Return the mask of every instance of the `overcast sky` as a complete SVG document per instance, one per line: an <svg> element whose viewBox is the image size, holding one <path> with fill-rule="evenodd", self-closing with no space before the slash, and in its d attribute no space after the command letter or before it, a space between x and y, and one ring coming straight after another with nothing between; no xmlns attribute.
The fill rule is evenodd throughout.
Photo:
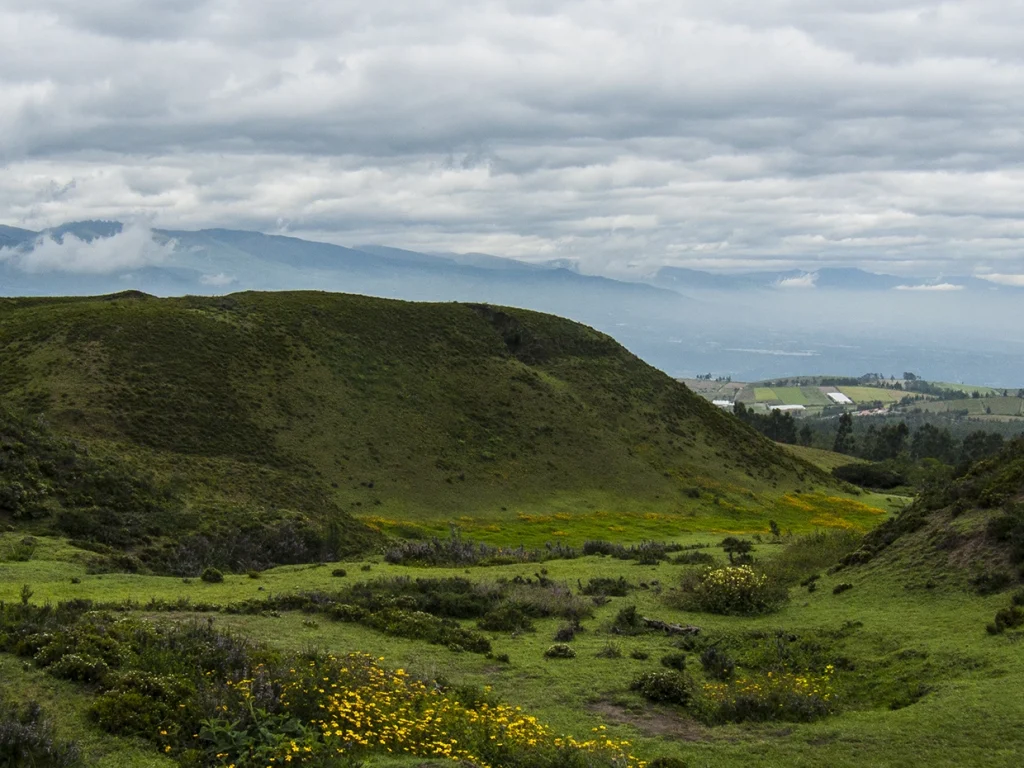
<svg viewBox="0 0 1024 768"><path fill-rule="evenodd" d="M612 273L667 264L707 268L843 265L935 276L985 272L1024 275L1024 1L998 0L941 3L898 0L505 0L0 0L0 223L37 229L81 218L137 219L164 228L237 227L347 243L374 242L432 250L482 251L524 258L577 257L586 271Z"/></svg>

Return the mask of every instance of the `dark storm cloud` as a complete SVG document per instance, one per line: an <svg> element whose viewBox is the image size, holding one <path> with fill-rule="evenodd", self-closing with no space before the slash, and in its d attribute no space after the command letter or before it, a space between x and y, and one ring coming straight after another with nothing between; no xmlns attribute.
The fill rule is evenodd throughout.
<svg viewBox="0 0 1024 768"><path fill-rule="evenodd" d="M234 226L294 232L343 242L376 241L441 250L483 250L524 257L578 256L587 270L614 272L672 263L708 267L850 264L901 271L1023 273L1024 201L1024 48L1024 4L984 0L941 4L886 0L719 1L477 2L454 0L363 2L240 0L0 0L0 26L8 43L0 52L0 210L6 223L39 227L70 218L140 216L160 227Z"/></svg>

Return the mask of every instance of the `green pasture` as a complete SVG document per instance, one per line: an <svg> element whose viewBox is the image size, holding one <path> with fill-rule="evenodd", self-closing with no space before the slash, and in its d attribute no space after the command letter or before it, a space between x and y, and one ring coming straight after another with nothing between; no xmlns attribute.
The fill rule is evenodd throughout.
<svg viewBox="0 0 1024 768"><path fill-rule="evenodd" d="M994 396L992 397L968 398L952 400L940 400L914 404L913 408L919 408L923 411L932 413L961 412L966 411L969 415L976 416L990 415L1015 417L1024 415L1024 398Z"/></svg>
<svg viewBox="0 0 1024 768"><path fill-rule="evenodd" d="M1007 596L983 598L950 590L920 590L897 564L822 575L815 593L795 586L789 604L776 614L751 618L713 616L674 609L662 598L689 567L663 563L653 566L598 557L471 569L419 568L372 563L348 563L346 577L331 577L332 565L273 568L255 579L229 575L222 585L176 578L117 574L89 575L67 559L4 563L0 575L0 599L13 600L24 582L33 588L32 603L77 596L106 601L190 598L194 601L221 604L294 590L328 589L384 576L463 576L481 582L539 574L574 588L594 577L624 577L636 590L596 607L573 642L576 659L552 660L543 657L563 619L537 620L535 633L490 633L495 655L508 654L509 663L381 634L364 627L297 613L255 616L196 614L198 619L288 650L318 648L338 654L364 650L424 677L443 677L455 684L491 685L500 699L522 707L559 731L584 736L603 725L610 737L628 739L641 757L678 756L692 766L1012 766L1024 752L1024 701L1018 696L1024 681L1024 659L1019 652L1020 632L992 638L983 627ZM661 655L678 651L671 638L661 634L621 636L609 632L613 617L625 605L636 605L642 615L701 627L705 633L787 632L796 635L848 627L842 647L852 667L840 673L840 687L862 703L815 722L705 726L670 708L649 705L628 689L633 677L658 668ZM18 694L38 698L57 714L62 735L82 740L93 765L156 767L171 764L136 744L100 734L82 714L89 695L83 687L52 680L12 657L0 655L0 685ZM755 548L755 558L769 564L784 547L764 542ZM441 765L418 760L380 759L366 765ZM716 544L720 537L707 532L693 535L690 542ZM154 620L189 620L193 615L159 613ZM596 656L611 645L621 652L620 659ZM924 696L908 705L901 697L908 689ZM58 541L45 551L50 555L69 554ZM854 586L838 596L831 589L842 580ZM725 564L721 549L705 549ZM648 654L648 659L631 658L634 651Z"/></svg>
<svg viewBox="0 0 1024 768"><path fill-rule="evenodd" d="M906 396L906 392L875 387L861 386L845 386L836 388L857 404L871 403L876 401L880 401L885 404L899 402L902 398Z"/></svg>

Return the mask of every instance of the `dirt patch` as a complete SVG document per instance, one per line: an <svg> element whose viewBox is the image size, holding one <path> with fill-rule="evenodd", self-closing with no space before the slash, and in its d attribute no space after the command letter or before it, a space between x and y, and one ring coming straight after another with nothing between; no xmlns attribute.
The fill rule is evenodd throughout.
<svg viewBox="0 0 1024 768"><path fill-rule="evenodd" d="M600 701L587 705L587 709L599 716L602 720L612 724L630 726L646 736L653 737L661 737L684 741L706 741L711 739L709 729L689 717L652 707L647 707L641 712L636 712L607 701Z"/></svg>

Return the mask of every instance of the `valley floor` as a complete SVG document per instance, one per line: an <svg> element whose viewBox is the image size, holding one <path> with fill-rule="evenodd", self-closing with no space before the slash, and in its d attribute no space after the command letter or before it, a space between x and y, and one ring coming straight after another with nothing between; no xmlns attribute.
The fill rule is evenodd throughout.
<svg viewBox="0 0 1024 768"><path fill-rule="evenodd" d="M0 601L17 602L23 584L30 585L33 604L85 596L101 602L192 599L196 603L224 604L303 590L334 590L361 581L393 576L430 577L462 576L480 582L544 576L574 589L596 577L624 578L637 589L597 607L573 641L574 659L548 659L543 655L564 619L538 619L535 632L489 633L495 657L507 653L510 662L384 635L362 626L294 612L260 615L194 614L220 627L293 651L315 646L338 654L361 650L425 677L493 687L499 699L521 707L559 731L582 737L605 725L612 738L629 740L638 757L678 756L690 766L1017 766L1024 760L1024 633L988 636L984 626L1007 600L1006 594L984 598L951 591L912 589L898 570L848 571L822 577L815 592L793 587L791 601L778 613L754 619L682 612L669 606L662 597L688 567L664 562L654 566L600 557L465 569L404 567L380 562L345 563L346 577L333 576L331 565L279 567L254 577L228 575L220 585L168 577L115 574L88 575L77 563L67 562L67 547L49 541L38 557L29 561L0 563ZM732 637L761 630L799 636L828 630L842 634L840 653L851 662L836 677L848 700L838 713L810 723L781 723L708 726L691 719L685 711L651 705L628 689L636 675L659 668L658 658L679 649L661 633L622 637L609 631L613 619L624 605L636 605L641 615L701 627L703 632ZM0 686L10 694L37 697L56 713L63 736L81 740L93 764L121 767L172 765L149 746L103 735L82 715L88 695L82 687L53 679L13 656L0 654ZM421 759L373 758L366 765L430 765ZM755 554L764 561L782 547L763 543ZM149 614L156 620L192 618L192 613ZM705 534L682 539L686 543L707 543L716 537ZM621 652L620 658L597 657L611 644ZM847 592L832 594L840 580L853 585Z"/></svg>

